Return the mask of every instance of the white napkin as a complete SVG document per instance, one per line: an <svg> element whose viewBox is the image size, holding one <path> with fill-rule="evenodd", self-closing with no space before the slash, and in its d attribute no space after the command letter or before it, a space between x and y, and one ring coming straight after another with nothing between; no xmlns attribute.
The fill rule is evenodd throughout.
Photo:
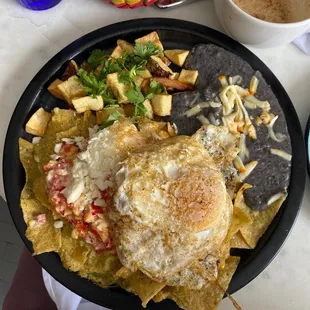
<svg viewBox="0 0 310 310"><path fill-rule="evenodd" d="M42 268L42 274L44 283L49 294L51 298L56 304L58 310L109 310L108 308L102 307L88 301L79 296L68 289L58 282L52 277Z"/></svg>
<svg viewBox="0 0 310 310"><path fill-rule="evenodd" d="M307 32L298 38L294 41L292 42L305 53L309 55L310 55L310 30L307 31Z"/></svg>

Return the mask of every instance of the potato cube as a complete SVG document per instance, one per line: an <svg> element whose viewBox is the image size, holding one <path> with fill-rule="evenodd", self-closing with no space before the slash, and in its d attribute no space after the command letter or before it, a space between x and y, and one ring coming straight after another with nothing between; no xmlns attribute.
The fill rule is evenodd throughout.
<svg viewBox="0 0 310 310"><path fill-rule="evenodd" d="M133 53L134 52L134 48L133 45L128 42L124 40L117 40L117 45L121 48L123 52Z"/></svg>
<svg viewBox="0 0 310 310"><path fill-rule="evenodd" d="M120 114L125 116L125 113L123 108L119 107L112 109L103 109L99 111L96 112L96 123L99 125L103 124L109 117L112 114L116 112L119 112Z"/></svg>
<svg viewBox="0 0 310 310"><path fill-rule="evenodd" d="M163 49L163 46L156 31L150 33L145 36L142 37L135 40L136 43L142 44L144 45L150 42L151 42L158 48Z"/></svg>
<svg viewBox="0 0 310 310"><path fill-rule="evenodd" d="M188 70L182 69L182 70L178 79L180 82L186 84L186 85L195 86L196 81L198 77L198 71L196 70Z"/></svg>
<svg viewBox="0 0 310 310"><path fill-rule="evenodd" d="M53 96L59 99L65 100L63 99L65 99L61 91L59 90L58 85L59 85L64 82L63 81L59 79L57 79L49 85L48 90Z"/></svg>
<svg viewBox="0 0 310 310"><path fill-rule="evenodd" d="M111 73L113 74L108 74L107 77L106 83L108 87L113 93L116 98L117 98L119 104L120 103L128 103L128 99L126 95L127 89L128 91L129 86L119 82L118 80L119 74L120 73Z"/></svg>
<svg viewBox="0 0 310 310"><path fill-rule="evenodd" d="M145 116L150 119L153 119L153 109L151 103L149 99L146 99L143 103L147 111L146 110Z"/></svg>
<svg viewBox="0 0 310 310"><path fill-rule="evenodd" d="M64 97L67 102L71 105L72 105L72 99L86 96L83 85L78 81L78 77L76 76L72 76L66 81L58 85L58 88Z"/></svg>
<svg viewBox="0 0 310 310"><path fill-rule="evenodd" d="M97 111L103 109L104 104L103 99L101 96L98 96L94 98L90 96L88 96L86 97L72 99L72 103L77 112L78 113L82 113L89 110Z"/></svg>
<svg viewBox="0 0 310 310"><path fill-rule="evenodd" d="M161 94L157 94L156 96L155 94L151 100L151 102L153 109L154 114L160 116L167 116L171 114L172 104L172 95Z"/></svg>
<svg viewBox="0 0 310 310"><path fill-rule="evenodd" d="M42 108L40 108L33 114L27 123L25 127L25 130L27 133L39 136L43 136L45 133L52 116L51 113L47 112Z"/></svg>
<svg viewBox="0 0 310 310"><path fill-rule="evenodd" d="M189 53L189 51L187 50L176 49L174 50L165 50L164 52L165 56L175 64L181 67L182 67Z"/></svg>
<svg viewBox="0 0 310 310"><path fill-rule="evenodd" d="M117 59L121 57L122 55L123 57L124 52L120 46L118 44L117 46L113 51L111 55L112 58ZM102 67L101 70L103 69Z"/></svg>
<svg viewBox="0 0 310 310"><path fill-rule="evenodd" d="M132 117L134 113L135 109L135 108L134 104L128 103L129 104L124 104L122 107L124 111L126 117Z"/></svg>
<svg viewBox="0 0 310 310"><path fill-rule="evenodd" d="M66 81L67 80L71 77L77 75L79 68L77 64L74 60L70 60L62 76L62 81Z"/></svg>
<svg viewBox="0 0 310 310"><path fill-rule="evenodd" d="M142 71L137 71L137 74L138 76L144 78L142 79L147 79L152 77L152 75L149 70L146 69Z"/></svg>

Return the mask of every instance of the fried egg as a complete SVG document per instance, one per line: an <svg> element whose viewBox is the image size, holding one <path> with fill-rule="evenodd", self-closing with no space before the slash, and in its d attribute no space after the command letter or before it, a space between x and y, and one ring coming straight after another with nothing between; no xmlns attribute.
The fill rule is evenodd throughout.
<svg viewBox="0 0 310 310"><path fill-rule="evenodd" d="M176 277L177 273L189 266L200 258L204 258L219 247L227 233L232 213L232 205L227 193L224 178L214 162L202 144L191 137L183 136L178 136L163 140L150 142L136 152L132 153L122 162L121 167L116 176L117 189L114 198L114 204L110 211L110 217L114 224L113 238L116 245L118 255L123 265L132 270L139 269L154 280L178 282L180 277Z"/></svg>

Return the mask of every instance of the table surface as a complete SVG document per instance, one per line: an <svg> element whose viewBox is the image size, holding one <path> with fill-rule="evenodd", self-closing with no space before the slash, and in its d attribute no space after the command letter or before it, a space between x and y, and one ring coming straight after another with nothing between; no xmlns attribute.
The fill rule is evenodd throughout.
<svg viewBox="0 0 310 310"><path fill-rule="evenodd" d="M55 54L71 42L83 35L100 27L120 21L144 17L158 17L177 18L196 22L223 32L216 17L212 1L201 1L169 10L160 10L154 7L131 10L120 10L96 0L65 0L49 11L35 12L23 8L13 0L0 0L0 27L1 31L0 48L0 102L1 106L0 121L0 136L1 154L9 120L17 102L27 85L39 69ZM310 247L308 241L310 237L310 211L309 207L310 199L309 183L306 192L301 212L293 230L288 240L274 261L253 281L233 296L244 309L258 310L293 309L309 309L309 302L310 266L309 262L310 254ZM310 57L304 54L293 45L289 44L284 46L271 49L258 49L249 47L256 55L264 61L279 79L287 91L298 113L301 123L304 129L309 113L310 89L309 85L310 75ZM227 299L221 304L220 309L234 309ZM0 195L4 196L3 184L1 178L0 189Z"/></svg>

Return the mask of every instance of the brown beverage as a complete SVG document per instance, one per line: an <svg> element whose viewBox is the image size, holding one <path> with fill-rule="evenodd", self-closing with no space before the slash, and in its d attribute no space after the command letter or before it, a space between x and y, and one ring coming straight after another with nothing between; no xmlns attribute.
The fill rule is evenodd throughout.
<svg viewBox="0 0 310 310"><path fill-rule="evenodd" d="M244 11L252 16L265 21L277 23L287 23L296 22L310 17L308 13L310 8L310 0L233 0L235 4L241 8ZM300 7L308 8L308 12L302 11L304 12L298 12Z"/></svg>

